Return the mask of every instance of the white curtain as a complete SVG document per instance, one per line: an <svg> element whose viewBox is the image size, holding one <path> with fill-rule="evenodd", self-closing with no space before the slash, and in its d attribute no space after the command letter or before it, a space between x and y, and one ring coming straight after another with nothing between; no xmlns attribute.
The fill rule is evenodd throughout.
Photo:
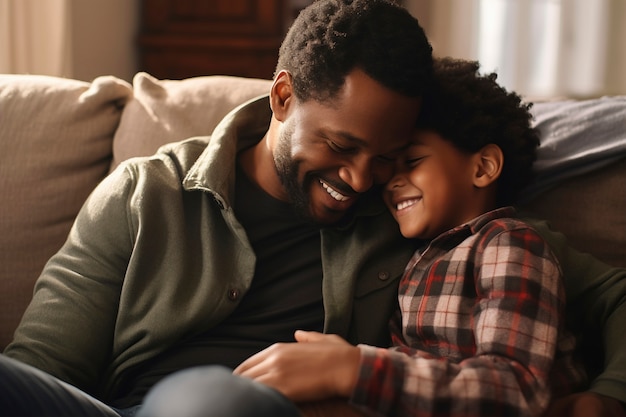
<svg viewBox="0 0 626 417"><path fill-rule="evenodd" d="M626 37L626 1L622 0L405 0L406 4L422 22L431 41L436 55L447 55L462 58L479 60L484 71L497 71L501 84L533 98L575 97L579 98L605 95L626 94Z"/></svg>
<svg viewBox="0 0 626 417"><path fill-rule="evenodd" d="M69 29L70 15L69 0L0 0L0 73L25 73L61 76L71 76L69 72L71 60Z"/></svg>

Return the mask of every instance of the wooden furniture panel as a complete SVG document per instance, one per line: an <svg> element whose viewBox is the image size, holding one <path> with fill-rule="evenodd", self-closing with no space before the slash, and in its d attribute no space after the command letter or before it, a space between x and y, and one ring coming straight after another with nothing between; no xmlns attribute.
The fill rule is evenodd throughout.
<svg viewBox="0 0 626 417"><path fill-rule="evenodd" d="M281 42L293 16L288 0L142 0L142 27L139 39L140 57L140 69L160 78L180 79L194 76L220 74L264 78L272 78Z"/></svg>

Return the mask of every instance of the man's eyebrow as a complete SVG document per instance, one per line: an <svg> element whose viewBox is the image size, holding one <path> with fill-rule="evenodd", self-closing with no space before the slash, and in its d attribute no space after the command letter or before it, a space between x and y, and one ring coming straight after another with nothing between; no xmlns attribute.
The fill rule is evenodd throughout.
<svg viewBox="0 0 626 417"><path fill-rule="evenodd" d="M350 142L354 144L354 145L358 145L364 147L366 147L368 142L365 140L355 136L350 133L342 131L331 131L332 134Z"/></svg>

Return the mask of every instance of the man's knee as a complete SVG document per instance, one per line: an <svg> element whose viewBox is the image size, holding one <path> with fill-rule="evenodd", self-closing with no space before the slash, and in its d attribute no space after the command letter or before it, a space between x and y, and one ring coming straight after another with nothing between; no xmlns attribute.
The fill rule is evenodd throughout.
<svg viewBox="0 0 626 417"><path fill-rule="evenodd" d="M180 371L166 378L155 386L148 394L137 417L151 417L170 416L174 415L184 417L227 417L231 416L244 417L250 416L295 417L300 415L295 405L275 390L246 378L234 375L229 369L218 366L206 366Z"/></svg>

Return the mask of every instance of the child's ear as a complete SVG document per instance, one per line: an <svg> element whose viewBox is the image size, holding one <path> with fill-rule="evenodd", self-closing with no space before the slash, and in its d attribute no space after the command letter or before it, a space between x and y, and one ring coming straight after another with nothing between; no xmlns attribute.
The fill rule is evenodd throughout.
<svg viewBox="0 0 626 417"><path fill-rule="evenodd" d="M503 153L499 146L492 144L488 144L475 154L476 169L474 177L474 185L479 188L484 188L495 182L499 177L502 171L504 160Z"/></svg>
<svg viewBox="0 0 626 417"><path fill-rule="evenodd" d="M291 74L285 70L281 70L276 76L270 90L270 104L274 117L281 122L286 119L290 102L293 100L293 91Z"/></svg>

